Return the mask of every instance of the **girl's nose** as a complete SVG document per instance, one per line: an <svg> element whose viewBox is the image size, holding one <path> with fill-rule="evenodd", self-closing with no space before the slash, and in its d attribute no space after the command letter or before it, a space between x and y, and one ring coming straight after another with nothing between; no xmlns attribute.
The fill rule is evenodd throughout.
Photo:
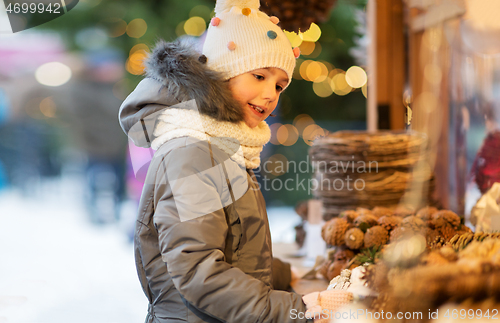
<svg viewBox="0 0 500 323"><path fill-rule="evenodd" d="M267 100L269 100L269 102L273 102L277 99L278 95L278 94L276 90L276 85L272 82L268 82L265 86L263 90L263 98Z"/></svg>

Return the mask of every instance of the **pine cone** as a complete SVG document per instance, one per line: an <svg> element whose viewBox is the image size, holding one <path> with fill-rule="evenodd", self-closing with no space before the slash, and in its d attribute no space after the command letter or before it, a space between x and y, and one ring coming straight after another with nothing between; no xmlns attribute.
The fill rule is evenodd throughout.
<svg viewBox="0 0 500 323"><path fill-rule="evenodd" d="M439 236L437 237L436 237L434 241L431 243L430 248L431 250L438 249L442 248L445 244L446 243L445 239L442 238L444 237Z"/></svg>
<svg viewBox="0 0 500 323"><path fill-rule="evenodd" d="M364 272L362 279L366 281L369 288L379 292L389 286L388 282L387 277L389 270L388 266L383 262L380 262L375 265L371 265L366 268Z"/></svg>
<svg viewBox="0 0 500 323"><path fill-rule="evenodd" d="M372 209L372 213L378 218L382 217L383 216L389 215L393 215L393 210L389 209L391 208L383 207L376 207Z"/></svg>
<svg viewBox="0 0 500 323"><path fill-rule="evenodd" d="M333 262L332 260L326 259L323 263L319 268L317 272L326 279L328 280L328 270L330 266Z"/></svg>
<svg viewBox="0 0 500 323"><path fill-rule="evenodd" d="M370 215L374 216L374 215L371 210L370 210L366 208L358 207L357 209L356 207L356 212L360 215Z"/></svg>
<svg viewBox="0 0 500 323"><path fill-rule="evenodd" d="M461 235L467 233L474 233L469 227L463 224L461 224L458 229L457 232L457 234Z"/></svg>
<svg viewBox="0 0 500 323"><path fill-rule="evenodd" d="M364 239L364 244L365 248L370 248L374 246L381 246L386 244L389 239L389 235L387 230L380 226L376 226L369 228L365 234Z"/></svg>
<svg viewBox="0 0 500 323"><path fill-rule="evenodd" d="M394 215L402 217L405 217L416 214L415 213L415 209L413 207L406 205L398 205L394 211Z"/></svg>
<svg viewBox="0 0 500 323"><path fill-rule="evenodd" d="M451 226L456 230L460 225L461 220L459 216L455 213L449 210L443 210L436 213L432 215L432 221L436 229L438 229L442 227L450 225Z"/></svg>
<svg viewBox="0 0 500 323"><path fill-rule="evenodd" d="M383 216L378 219L378 224L384 228L389 232L390 232L399 225L402 221L401 217L395 216Z"/></svg>
<svg viewBox="0 0 500 323"><path fill-rule="evenodd" d="M345 232L349 229L350 225L346 219L340 218L333 218L324 224L322 228L322 236L325 241L328 245L340 246L345 244Z"/></svg>
<svg viewBox="0 0 500 323"><path fill-rule="evenodd" d="M437 232L438 230L439 234L445 241L446 242L450 241L457 233L457 232L453 227L449 226L444 226L437 228Z"/></svg>
<svg viewBox="0 0 500 323"><path fill-rule="evenodd" d="M426 226L425 222L421 219L415 216L409 216L405 218L401 222L400 226L402 227L406 227L414 231L419 232L425 229L427 227Z"/></svg>
<svg viewBox="0 0 500 323"><path fill-rule="evenodd" d="M348 210L344 211L339 214L339 218L343 218L347 220L349 223L353 223L354 221L359 215L356 211L351 210Z"/></svg>
<svg viewBox="0 0 500 323"><path fill-rule="evenodd" d="M333 262L330 265L327 272L327 276L329 281L333 279L334 277L338 276L347 264L354 256L354 252L351 250L344 247L342 247L337 249L335 253Z"/></svg>
<svg viewBox="0 0 500 323"><path fill-rule="evenodd" d="M403 238L412 236L416 234L416 232L411 229L407 227L403 227L399 226L392 230L390 234L390 241L391 243L396 242L403 239Z"/></svg>
<svg viewBox="0 0 500 323"><path fill-rule="evenodd" d="M353 249L359 249L363 247L364 241L364 233L358 228L351 228L346 232L345 237L345 242L348 248Z"/></svg>
<svg viewBox="0 0 500 323"><path fill-rule="evenodd" d="M416 216L418 217L424 221L429 221L432 219L432 215L438 212L438 209L434 207L427 206L427 207L422 208L417 212Z"/></svg>
<svg viewBox="0 0 500 323"><path fill-rule="evenodd" d="M266 0L261 2L261 10L271 16L273 15L280 18L280 26L287 31L299 32L299 30L303 32L309 29L312 22L319 23L326 22L330 16L330 12L337 0L313 0L307 1L285 0Z"/></svg>
<svg viewBox="0 0 500 323"><path fill-rule="evenodd" d="M435 230L430 228L426 228L425 234L426 236L427 247L430 249L433 242L435 241L438 236L439 238L439 232Z"/></svg>
<svg viewBox="0 0 500 323"><path fill-rule="evenodd" d="M373 216L369 215L359 215L354 221L354 225L359 228L363 231L365 231L369 228L378 224L377 222L377 218Z"/></svg>

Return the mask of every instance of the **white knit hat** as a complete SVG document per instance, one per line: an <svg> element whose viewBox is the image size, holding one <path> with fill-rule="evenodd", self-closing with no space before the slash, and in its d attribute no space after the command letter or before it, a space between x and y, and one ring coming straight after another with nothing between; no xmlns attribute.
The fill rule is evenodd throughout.
<svg viewBox="0 0 500 323"><path fill-rule="evenodd" d="M212 19L208 30L203 48L203 53L207 58L207 65L214 70L222 72L228 79L259 68L274 67L279 68L286 72L290 83L299 53L298 49L293 49L285 34L277 24L280 20L275 17L270 17L259 10L260 4L259 0L217 0L215 9L216 17Z"/></svg>

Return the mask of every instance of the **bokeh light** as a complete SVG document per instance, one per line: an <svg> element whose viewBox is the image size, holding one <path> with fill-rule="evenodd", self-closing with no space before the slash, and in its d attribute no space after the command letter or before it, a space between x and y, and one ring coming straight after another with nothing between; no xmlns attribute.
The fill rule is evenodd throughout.
<svg viewBox="0 0 500 323"><path fill-rule="evenodd" d="M102 20L103 24L107 27L109 36L114 38L117 37L121 36L126 33L127 29L127 23L122 19L114 17L113 17Z"/></svg>
<svg viewBox="0 0 500 323"><path fill-rule="evenodd" d="M310 146L312 146L314 140L319 137L324 137L326 134L323 128L315 124L311 124L304 129L303 134L303 138L304 142Z"/></svg>
<svg viewBox="0 0 500 323"><path fill-rule="evenodd" d="M307 71L309 78L314 82L318 82L316 83L322 82L326 80L328 76L328 69L324 63L320 62L313 62L316 64L310 64L308 67ZM313 77L308 73L312 70L313 75L315 75L315 77Z"/></svg>
<svg viewBox="0 0 500 323"><path fill-rule="evenodd" d="M315 42L318 41L321 36L321 30L319 26L317 24L313 23L312 23L309 29L305 32L300 34L301 37L303 41Z"/></svg>
<svg viewBox="0 0 500 323"><path fill-rule="evenodd" d="M367 93L368 95L367 90L367 83L365 83L365 84L361 89L362 93L365 98L367 98Z"/></svg>
<svg viewBox="0 0 500 323"><path fill-rule="evenodd" d="M328 75L328 69L326 65L322 62L315 61L311 60L307 60L305 61L301 61L298 69L298 73L303 80L314 82L321 82L327 79Z"/></svg>
<svg viewBox="0 0 500 323"><path fill-rule="evenodd" d="M204 19L200 17L196 16L188 19L184 24L184 31L187 35L196 36L200 36L205 32L206 28L206 23Z"/></svg>
<svg viewBox="0 0 500 323"><path fill-rule="evenodd" d="M284 31L285 34L290 42L292 47L298 47L302 44L303 38L302 40L301 36L294 32L292 32Z"/></svg>
<svg viewBox="0 0 500 323"><path fill-rule="evenodd" d="M341 73L346 73L341 69L334 69L336 68L332 69L329 73L328 77L329 79L333 79L335 75Z"/></svg>
<svg viewBox="0 0 500 323"><path fill-rule="evenodd" d="M300 114L294 118L293 124L297 129L299 133L300 136L302 136L304 129L308 126L312 124L315 124L314 120L308 115L306 114Z"/></svg>
<svg viewBox="0 0 500 323"><path fill-rule="evenodd" d="M332 89L334 93L340 96L342 96L346 95L351 92L352 88L347 82L344 73L338 73L333 76L333 77L330 83Z"/></svg>
<svg viewBox="0 0 500 323"><path fill-rule="evenodd" d="M313 63L315 61L310 60L306 60L302 62L299 69L300 75L302 78L303 79L307 81L312 81L311 78L310 80L307 74L307 71L309 64Z"/></svg>
<svg viewBox="0 0 500 323"><path fill-rule="evenodd" d="M147 58L148 54L145 50L137 50L130 55L126 62L126 70L131 74L135 75L139 75L143 74L144 70L144 60Z"/></svg>
<svg viewBox="0 0 500 323"><path fill-rule="evenodd" d="M282 125L281 123L275 123L270 125L271 134L271 138L270 140L271 144L276 145L280 145L280 143L278 140L277 136L278 130Z"/></svg>
<svg viewBox="0 0 500 323"><path fill-rule="evenodd" d="M43 85L55 87L60 86L66 83L71 79L72 73L71 69L66 65L62 63L58 62L51 62L42 65L38 67L35 73L35 77L38 82Z"/></svg>
<svg viewBox="0 0 500 323"><path fill-rule="evenodd" d="M311 61L310 65L309 63L306 70L307 79L311 81L315 81L319 78L321 77L322 68L321 67L320 63L319 63L315 61Z"/></svg>
<svg viewBox="0 0 500 323"><path fill-rule="evenodd" d="M150 51L150 49L146 44L140 43L141 44L134 45L129 52L129 55L131 55L138 51L143 51L147 53L151 52Z"/></svg>
<svg viewBox="0 0 500 323"><path fill-rule="evenodd" d="M329 62L321 60L320 62L324 64L327 68L329 73L331 73L329 72L335 69L335 66Z"/></svg>
<svg viewBox="0 0 500 323"><path fill-rule="evenodd" d="M322 82L314 82L313 85L313 90L316 95L320 97L325 98L331 96L333 93L333 91L329 80L326 80Z"/></svg>
<svg viewBox="0 0 500 323"><path fill-rule="evenodd" d="M309 55L310 58L316 58L320 55L322 51L322 47L320 43L316 41L314 51L310 54Z"/></svg>
<svg viewBox="0 0 500 323"><path fill-rule="evenodd" d="M360 88L367 83L367 76L365 71L360 67L356 66L352 66L346 71L345 78L347 84L353 88Z"/></svg>
<svg viewBox="0 0 500 323"><path fill-rule="evenodd" d="M185 22L187 21L182 21L176 26L175 31L176 35L180 37L181 36L186 34L184 28Z"/></svg>
<svg viewBox="0 0 500 323"><path fill-rule="evenodd" d="M139 38L143 36L146 33L147 29L147 23L142 19L138 18L133 20L127 25L126 31L128 36L134 38Z"/></svg>
<svg viewBox="0 0 500 323"><path fill-rule="evenodd" d="M52 97L46 97L48 98L44 98L40 103L40 110L44 116L51 118L55 116L56 108L56 106L54 102Z"/></svg>
<svg viewBox="0 0 500 323"><path fill-rule="evenodd" d="M285 124L287 125L283 125L278 129L277 134L277 139L279 143L285 146L291 146L296 143L299 137L298 129L294 126L290 124Z"/></svg>
<svg viewBox="0 0 500 323"><path fill-rule="evenodd" d="M315 49L316 45L314 42L312 42L304 41L300 46L301 54L306 56L312 54Z"/></svg>
<svg viewBox="0 0 500 323"><path fill-rule="evenodd" d="M272 156L271 156L264 165L265 169L266 172L276 177L280 176L284 174L288 171L288 160L285 155L280 154L276 154Z"/></svg>

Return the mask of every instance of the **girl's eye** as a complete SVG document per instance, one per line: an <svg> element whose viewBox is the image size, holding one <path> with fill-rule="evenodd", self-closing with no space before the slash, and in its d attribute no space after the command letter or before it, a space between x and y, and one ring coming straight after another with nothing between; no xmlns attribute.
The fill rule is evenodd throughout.
<svg viewBox="0 0 500 323"><path fill-rule="evenodd" d="M256 74L254 74L254 77L259 80L263 80L264 78L264 76Z"/></svg>
<svg viewBox="0 0 500 323"><path fill-rule="evenodd" d="M282 92L283 91L283 87L279 85L278 86L277 84L276 89L278 92Z"/></svg>

